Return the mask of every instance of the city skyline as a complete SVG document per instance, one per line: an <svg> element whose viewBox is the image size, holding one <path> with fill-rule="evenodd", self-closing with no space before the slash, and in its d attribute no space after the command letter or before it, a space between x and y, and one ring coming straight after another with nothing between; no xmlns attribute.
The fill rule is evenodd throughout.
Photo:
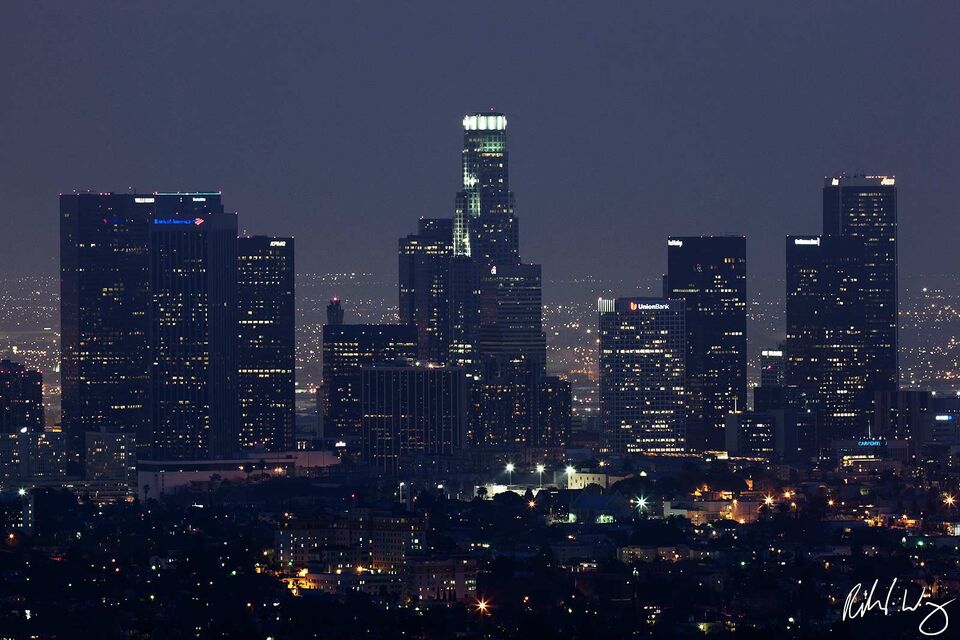
<svg viewBox="0 0 960 640"><path fill-rule="evenodd" d="M822 4L806 12L772 7L756 8L743 24L723 9L701 5L697 12L601 8L596 18L611 34L595 53L574 37L567 49L527 58L515 71L502 61L519 47L508 37L534 20L531 9L503 8L506 21L482 30L490 39L493 60L468 61L459 55L436 56L451 45L441 36L424 33L424 49L403 49L404 40L371 45L366 70L375 77L391 74L390 84L448 78L456 95L441 90L431 104L400 99L392 118L377 117L363 99L377 94L335 71L337 59L311 58L311 50L285 45L282 36L301 29L291 18L320 25L346 20L349 28L331 37L335 43L357 32L356 15L342 7L280 15L246 6L236 17L197 7L194 16L214 25L207 37L236 53L238 39L250 36L273 46L276 69L267 61L247 65L251 78L274 88L293 89L298 97L273 118L264 114L263 99L235 85L228 58L196 56L212 87L185 73L179 80L127 72L149 52L169 49L168 72L183 71L196 46L187 41L178 53L162 27L171 16L157 15L141 54L113 60L110 48L96 48L68 62L54 29L67 17L96 32L107 27L127 41L137 32L128 15L45 14L17 5L8 24L30 24L35 42L13 34L1 41L29 52L40 43L49 44L50 56L8 55L17 92L0 109L5 120L19 117L43 87L30 79L39 64L72 89L107 57L116 84L156 126L138 129L121 113L116 123L122 138L93 125L92 114L111 107L95 94L90 109L71 113L53 104L12 133L2 154L10 163L0 199L14 216L0 244L0 269L14 274L53 274L55 235L36 224L56 193L80 189L216 188L229 194L251 235L275 232L273 225L304 243L319 223L330 228L316 250L302 254L304 272L355 271L366 265L390 278L395 269L390 239L409 232L410 218L452 216L453 202L445 194L458 183L456 130L462 113L493 108L510 115L517 210L524 221L525 259L551 265L550 276L595 275L616 270L645 274L662 262L660 238L670 235L741 233L765 239L750 245L753 273L782 274L782 235L814 233L820 228L819 182L836 171L896 173L901 179L902 235L905 243L925 249L901 257L904 277L950 271L949 242L926 231L950 221L948 188L958 157L946 144L955 125L912 96L934 95L954 106L958 94L933 71L957 57L928 32L949 23L943 11L883 8L861 14L852 8ZM913 44L914 55L937 64L906 65L881 39L841 27L852 12L880 32ZM308 91L293 73L313 70L356 97L352 112L330 102L321 89ZM188 94L210 97L213 86L236 99L221 123L205 107L186 108ZM544 16L541 28L552 35L565 34L566 9ZM144 104L152 82L172 81L169 97ZM489 80L475 87L450 75L457 64ZM565 96L560 70L586 87L583 97ZM778 97L767 114L756 79ZM456 21L462 9L433 10L436 21ZM369 27L383 29L394 10L384 8ZM811 79L809 88L787 83L791 70ZM710 18L722 20L730 35L705 30ZM79 161L83 150L106 144L107 153ZM771 52L768 62L749 55L763 45ZM255 17L264 27L253 35L244 17ZM224 161L206 162L215 145L224 152ZM406 51L397 60L387 59L387 45ZM702 43L688 52L680 45L696 35ZM525 87L517 74L544 78ZM639 24L647 38L637 38L626 26ZM865 108L879 100L889 106L881 113ZM268 127L242 126L260 115ZM597 223L585 228L575 223L585 215ZM404 61L424 65L413 76ZM643 63L648 54L658 61L659 68ZM590 74L591 63L602 63L600 74ZM50 251L24 251L26 246L48 247ZM186 143L196 130L199 147ZM591 90L607 100L590 100ZM741 45L727 40L737 32Z"/></svg>
<svg viewBox="0 0 960 640"><path fill-rule="evenodd" d="M0 29L0 86L14 87L0 106L8 130L0 145L0 507L0 636L39 638L301 638L620 639L946 637L960 594L960 275L952 242L957 227L951 188L959 171L955 29L960 7L835 4L692 4L454 3L187 3L162 6L16 4Z"/></svg>

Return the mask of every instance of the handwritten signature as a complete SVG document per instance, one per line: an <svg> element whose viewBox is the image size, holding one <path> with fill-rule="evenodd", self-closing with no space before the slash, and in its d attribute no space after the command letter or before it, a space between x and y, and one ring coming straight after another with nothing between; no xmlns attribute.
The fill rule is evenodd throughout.
<svg viewBox="0 0 960 640"><path fill-rule="evenodd" d="M900 586L898 595L898 579L894 578L885 593L877 591L879 579L875 580L869 590L865 589L862 583L858 583L851 589L846 598L843 610L842 620L862 618L875 609L885 616L902 612L913 612L923 607L930 607L931 609L919 624L918 631L925 636L936 636L942 634L949 627L949 615L946 607L956 599L940 603L931 602L926 587L922 587L918 598L909 597L909 589L907 585Z"/></svg>

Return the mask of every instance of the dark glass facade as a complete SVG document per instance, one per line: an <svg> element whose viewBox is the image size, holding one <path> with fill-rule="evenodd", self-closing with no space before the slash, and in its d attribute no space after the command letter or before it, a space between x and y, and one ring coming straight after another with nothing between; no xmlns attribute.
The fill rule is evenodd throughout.
<svg viewBox="0 0 960 640"><path fill-rule="evenodd" d="M25 427L28 432L41 432L45 425L42 392L42 374L38 371L27 369L21 364L7 360L0 360L0 434L20 433Z"/></svg>
<svg viewBox="0 0 960 640"><path fill-rule="evenodd" d="M825 236L838 236L855 240L863 245L863 278L860 287L864 316L864 348L863 355L867 388L872 392L895 391L899 388L898 347L898 321L897 192L895 177L875 175L840 175L825 179L823 191L823 232Z"/></svg>
<svg viewBox="0 0 960 640"><path fill-rule="evenodd" d="M672 237L668 239L668 270L665 280L665 298L685 300L687 337L686 348L686 398L688 406L687 443L692 450L718 450L724 447L725 415L746 408L747 390L746 287L746 238L741 236L718 236L714 237Z"/></svg>
<svg viewBox="0 0 960 640"><path fill-rule="evenodd" d="M413 325L387 324L341 324L337 325L325 325L323 329L323 378L326 391L323 426L325 436L341 438L359 437L361 432L362 407L361 402L361 369L377 365L394 365L398 362L416 361L417 355L417 328Z"/></svg>
<svg viewBox="0 0 960 640"><path fill-rule="evenodd" d="M145 457L155 460L226 458L238 450L237 355L237 216L224 211L219 193L157 193L155 215L150 226L151 282L150 346L153 357L152 394L152 434L150 450Z"/></svg>
<svg viewBox="0 0 960 640"><path fill-rule="evenodd" d="M136 434L140 442L150 442L150 391L151 359L148 347L150 296L149 235L157 198L151 194L82 193L60 196L60 238L61 340L60 367L62 395L62 423L68 449L78 461L84 454L85 432L105 429Z"/></svg>
<svg viewBox="0 0 960 640"><path fill-rule="evenodd" d="M464 440L466 412L466 382L462 370L453 368L409 366L405 367L376 367L364 368L359 376L363 440L363 459L373 465L381 473L396 474L402 467L405 460L415 456L420 458L452 455L462 448Z"/></svg>
<svg viewBox="0 0 960 640"><path fill-rule="evenodd" d="M420 360L441 364L448 361L450 308L448 279L450 274L450 261L452 253L453 220L420 218L418 232L399 239L399 318L401 323L416 325L418 333L418 356Z"/></svg>
<svg viewBox="0 0 960 640"><path fill-rule="evenodd" d="M239 444L241 448L274 451L292 450L294 446L295 395L295 247L293 239L257 236L238 238L238 354Z"/></svg>

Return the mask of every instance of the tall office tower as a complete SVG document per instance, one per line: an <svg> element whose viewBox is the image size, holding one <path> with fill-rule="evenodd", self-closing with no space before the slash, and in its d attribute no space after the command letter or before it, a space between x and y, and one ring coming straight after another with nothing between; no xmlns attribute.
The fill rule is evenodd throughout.
<svg viewBox="0 0 960 640"><path fill-rule="evenodd" d="M343 324L344 318L344 311L341 302L339 298L334 297L330 299L326 309L327 319L326 325L339 325Z"/></svg>
<svg viewBox="0 0 960 640"><path fill-rule="evenodd" d="M68 448L79 461L84 454L85 432L105 429L148 437L150 421L149 401L151 356L148 347L150 288L149 233L155 205L154 195L82 193L60 196L61 355L62 421Z"/></svg>
<svg viewBox="0 0 960 640"><path fill-rule="evenodd" d="M819 380L817 396L821 420L821 448L834 440L853 439L870 434L873 393L867 386L867 372L865 314L867 309L862 303L862 284L864 280L864 248L862 244L849 238L824 236L821 240L823 263L820 280L823 291L823 300L820 305L821 321L821 341L819 347Z"/></svg>
<svg viewBox="0 0 960 640"><path fill-rule="evenodd" d="M652 298L619 298L615 300L600 299L599 304L599 358L601 427L609 442L611 450L617 453L650 452L659 453L684 451L687 415L685 401L686 314L684 301Z"/></svg>
<svg viewBox="0 0 960 640"><path fill-rule="evenodd" d="M481 366L485 377L510 374L516 372L531 372L543 375L546 368L546 343L542 325L542 289L540 265L520 264L516 265L491 266L485 269L480 281L479 353Z"/></svg>
<svg viewBox="0 0 960 640"><path fill-rule="evenodd" d="M146 458L154 460L212 459L229 457L238 450L237 353L237 218L235 214L225 213L219 193L157 193L155 197L155 216L150 226L151 288L152 297L150 343L153 360L152 390L153 432Z"/></svg>
<svg viewBox="0 0 960 640"><path fill-rule="evenodd" d="M27 432L41 432L44 428L44 410L42 394L42 374L38 371L26 369L22 364L0 359L0 434L18 433L25 428Z"/></svg>
<svg viewBox="0 0 960 640"><path fill-rule="evenodd" d="M360 375L363 445L363 459L373 464L381 473L396 474L412 457L428 458L453 455L463 447L466 415L466 381L462 370L453 368L415 366L397 367L374 367L364 367Z"/></svg>
<svg viewBox="0 0 960 640"><path fill-rule="evenodd" d="M453 220L420 218L418 233L409 235L399 240L399 318L401 323L416 325L418 332L418 354L419 360L442 364L447 363L449 346L449 317L450 309L448 287L452 249Z"/></svg>
<svg viewBox="0 0 960 640"><path fill-rule="evenodd" d="M786 236L786 339L785 344L786 358L784 378L785 385L806 389L817 389L819 385L819 347L822 340L822 312L823 286L821 279L823 264L823 253L820 236Z"/></svg>
<svg viewBox="0 0 960 640"><path fill-rule="evenodd" d="M665 280L666 298L685 300L687 337L686 378L686 396L688 405L687 442L692 450L712 450L724 448L725 415L746 408L747 367L746 312L746 238L742 236L718 236L714 237L672 237L668 239L668 272Z"/></svg>
<svg viewBox="0 0 960 640"><path fill-rule="evenodd" d="M544 376L540 382L538 400L539 404L535 412L535 426L531 445L544 448L563 448L570 437L572 416L572 387L570 382L557 376Z"/></svg>
<svg viewBox="0 0 960 640"><path fill-rule="evenodd" d="M854 438L869 434L872 393L866 386L865 329L865 306L861 304L864 275L864 245L856 239L833 236L788 236L786 280L787 364L785 379L787 386L802 390L813 401L817 415L817 441L814 449L821 451L833 440Z"/></svg>
<svg viewBox="0 0 960 640"><path fill-rule="evenodd" d="M855 239L863 245L863 280L860 284L865 317L864 356L866 387L870 392L896 391L899 387L898 350L898 271L897 248L897 193L894 176L864 175L826 177L823 192L823 232L825 236L837 236Z"/></svg>
<svg viewBox="0 0 960 640"><path fill-rule="evenodd" d="M241 448L274 451L292 450L294 445L295 398L295 295L294 239L256 236L238 238L238 358L239 444Z"/></svg>
<svg viewBox="0 0 960 640"><path fill-rule="evenodd" d="M514 215L513 195L509 189L508 154L506 150L506 117L498 113L478 113L465 116L463 120L464 138L462 157L463 189L457 194L453 233L453 251L456 256L472 256L485 265L505 265L519 263L518 223Z"/></svg>
<svg viewBox="0 0 960 640"><path fill-rule="evenodd" d="M778 345L777 349L762 350L760 362L760 385L769 387L784 386L785 355L782 345Z"/></svg>
<svg viewBox="0 0 960 640"><path fill-rule="evenodd" d="M385 324L328 324L323 327L323 378L326 391L326 403L323 421L324 436L340 438L360 437L361 431L362 408L361 403L361 368L377 365L394 365L415 360L417 356L417 331L415 325Z"/></svg>
<svg viewBox="0 0 960 640"><path fill-rule="evenodd" d="M480 264L469 256L455 256L451 257L448 281L449 289L449 341L447 362L452 366L463 368L470 379L478 377L480 373L479 341L480 307Z"/></svg>

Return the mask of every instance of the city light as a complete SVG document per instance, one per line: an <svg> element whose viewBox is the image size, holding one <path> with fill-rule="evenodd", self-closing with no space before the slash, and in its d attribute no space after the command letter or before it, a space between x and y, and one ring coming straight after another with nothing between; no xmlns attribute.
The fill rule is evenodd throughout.
<svg viewBox="0 0 960 640"><path fill-rule="evenodd" d="M485 615L489 613L490 605L488 600L480 598L478 598L474 606L477 612L481 615Z"/></svg>

